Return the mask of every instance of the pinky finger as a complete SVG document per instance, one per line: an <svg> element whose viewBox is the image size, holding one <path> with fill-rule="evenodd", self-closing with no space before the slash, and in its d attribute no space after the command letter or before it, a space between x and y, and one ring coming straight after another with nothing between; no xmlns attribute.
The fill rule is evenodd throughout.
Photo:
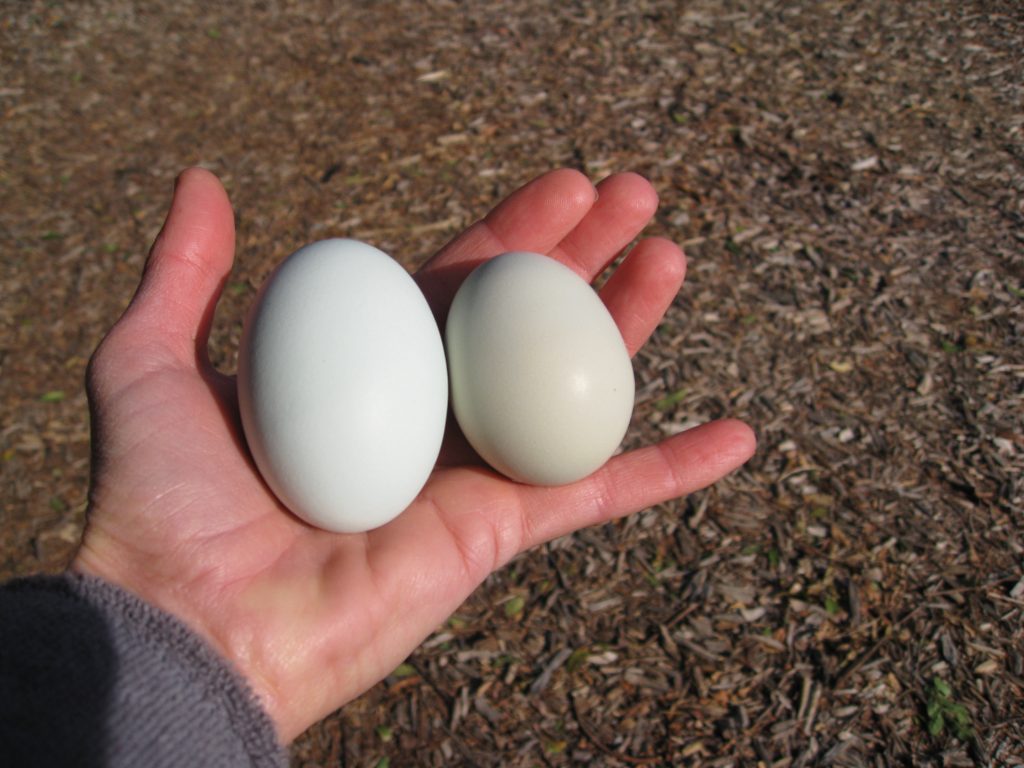
<svg viewBox="0 0 1024 768"><path fill-rule="evenodd" d="M745 463L754 453L757 442L752 431L743 421L721 420L701 425L658 444L638 449L613 458L594 474L574 484L558 487L523 486L522 492L522 550L584 527L602 523L705 488Z"/></svg>

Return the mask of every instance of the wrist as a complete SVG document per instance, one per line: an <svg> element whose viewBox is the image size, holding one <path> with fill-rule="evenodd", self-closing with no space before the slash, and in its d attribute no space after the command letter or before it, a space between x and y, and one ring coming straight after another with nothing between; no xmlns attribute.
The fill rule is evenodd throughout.
<svg viewBox="0 0 1024 768"><path fill-rule="evenodd" d="M261 669L253 638L247 632L236 632L213 625L205 619L205 615L224 616L224 600L212 601L196 595L170 578L152 573L154 558L135 558L118 551L117 556L109 555L99 532L89 531L68 569L71 574L104 582L126 592L143 603L173 618L189 630L241 678L271 722L280 743L287 744L306 728L289 716L289 708L282 706L283 698ZM210 602L218 603L209 611L203 612L200 607Z"/></svg>

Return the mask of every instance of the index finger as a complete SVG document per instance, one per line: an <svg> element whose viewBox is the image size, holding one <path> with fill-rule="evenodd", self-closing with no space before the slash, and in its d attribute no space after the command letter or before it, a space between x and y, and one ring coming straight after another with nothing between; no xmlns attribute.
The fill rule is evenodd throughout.
<svg viewBox="0 0 1024 768"><path fill-rule="evenodd" d="M512 193L483 218L445 246L420 269L415 278L439 321L443 323L449 304L461 282L474 268L487 259L504 252L518 250L547 253L556 247L579 223L595 203L597 191L584 174L570 169L560 169L541 176Z"/></svg>

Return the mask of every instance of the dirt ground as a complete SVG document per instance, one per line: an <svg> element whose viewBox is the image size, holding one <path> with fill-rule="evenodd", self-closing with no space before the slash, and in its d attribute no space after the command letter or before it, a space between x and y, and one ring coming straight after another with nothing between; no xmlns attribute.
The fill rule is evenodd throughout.
<svg viewBox="0 0 1024 768"><path fill-rule="evenodd" d="M760 451L746 468L709 490L534 550L495 575L391 677L301 737L292 750L295 766L1008 766L1024 764L1024 8L1019 2L782 1L472 2L22 2L0 1L0 578L63 567L82 527L88 468L88 413L82 382L88 355L129 299L179 170L200 163L222 176L238 212L238 259L216 320L210 351L230 371L243 316L269 268L300 244L334 234L366 239L413 267L513 188L551 167L576 166L595 179L628 168L648 176L662 197L651 231L684 243L690 260L689 280L657 333L635 361L639 397L627 445L646 443L716 416L736 416L756 427Z"/></svg>

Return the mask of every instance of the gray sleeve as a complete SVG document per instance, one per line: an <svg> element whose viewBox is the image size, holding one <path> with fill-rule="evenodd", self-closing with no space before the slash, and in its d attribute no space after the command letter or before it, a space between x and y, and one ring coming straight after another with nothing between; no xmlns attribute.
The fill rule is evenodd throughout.
<svg viewBox="0 0 1024 768"><path fill-rule="evenodd" d="M97 579L71 574L23 579L0 586L0 766L168 767L172 766L275 767L287 765L286 752L277 744L273 725L242 678L183 623L117 587Z"/></svg>

